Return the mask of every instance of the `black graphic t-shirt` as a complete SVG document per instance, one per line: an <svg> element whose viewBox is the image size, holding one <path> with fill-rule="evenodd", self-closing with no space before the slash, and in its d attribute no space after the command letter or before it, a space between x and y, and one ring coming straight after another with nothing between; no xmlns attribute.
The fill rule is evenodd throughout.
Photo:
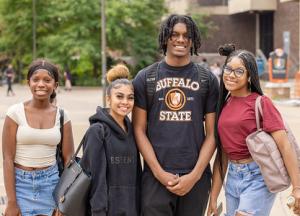
<svg viewBox="0 0 300 216"><path fill-rule="evenodd" d="M207 75L199 80L196 65L192 62L185 66L179 67L172 67L164 61L160 63L156 81L156 87L151 110L147 110L148 116L147 135L154 149L157 158L162 167L168 172L177 173L188 173L193 169L198 159L200 149L205 137L203 121L205 114L215 112L218 96L218 81L211 72L207 71ZM146 74L146 70L143 70L138 73L133 82L135 97L135 105L147 111Z"/></svg>

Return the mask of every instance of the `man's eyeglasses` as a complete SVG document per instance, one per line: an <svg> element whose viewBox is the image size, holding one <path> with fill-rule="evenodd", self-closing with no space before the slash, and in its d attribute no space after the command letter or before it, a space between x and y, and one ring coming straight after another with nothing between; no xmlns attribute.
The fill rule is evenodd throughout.
<svg viewBox="0 0 300 216"><path fill-rule="evenodd" d="M232 68L228 66L224 66L224 74L229 75L233 72L235 76L239 78L240 77L242 77L246 70L242 68L232 69Z"/></svg>
<svg viewBox="0 0 300 216"><path fill-rule="evenodd" d="M174 41L178 40L182 37L185 42L186 40L186 42L190 40L191 38L187 35L189 34L181 34L176 32L172 32L172 33L170 37L171 40Z"/></svg>

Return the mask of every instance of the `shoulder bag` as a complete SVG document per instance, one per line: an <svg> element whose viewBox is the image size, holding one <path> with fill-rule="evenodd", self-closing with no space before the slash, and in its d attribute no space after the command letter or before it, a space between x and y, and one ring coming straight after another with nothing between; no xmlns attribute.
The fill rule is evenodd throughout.
<svg viewBox="0 0 300 216"><path fill-rule="evenodd" d="M261 105L261 96L258 96L255 103L255 113L256 119L257 131L254 132L247 136L246 141L249 151L252 157L257 164L260 168L262 175L267 186L270 192L274 193L282 191L288 188L291 184L290 179L283 160L280 152L278 148L276 143L271 135L263 130L260 125L260 117L264 118ZM287 135L290 143L297 156L298 168L300 164L300 150L297 142L293 134L288 125L284 122L286 130Z"/></svg>
<svg viewBox="0 0 300 216"><path fill-rule="evenodd" d="M88 199L89 189L91 182L91 176L84 172L79 162L80 158L77 157L77 155L85 141L85 136L84 136L75 153L68 164L64 169L59 181L54 190L53 195L54 199L59 210L63 215L68 216L82 216L86 215L88 203ZM104 134L104 129L102 124L100 128L102 135Z"/></svg>
<svg viewBox="0 0 300 216"><path fill-rule="evenodd" d="M66 167L65 167L60 179L53 192L53 196L57 206L60 212L67 216L80 216L85 215L86 209L87 196L89 187L91 181L91 177L84 172L79 164L79 160L76 156L78 153L83 143L83 140L78 147L74 155Z"/></svg>

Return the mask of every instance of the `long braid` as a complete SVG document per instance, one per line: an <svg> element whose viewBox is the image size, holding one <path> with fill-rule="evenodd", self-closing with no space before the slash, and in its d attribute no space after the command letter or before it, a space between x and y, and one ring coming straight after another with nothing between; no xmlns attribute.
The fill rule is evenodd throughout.
<svg viewBox="0 0 300 216"><path fill-rule="evenodd" d="M162 54L166 55L167 49L167 43L172 34L173 28L177 23L183 23L186 25L188 33L188 37L190 38L192 42L192 46L190 51L191 55L196 54L194 55L198 55L198 51L201 46L201 37L200 32L196 24L190 16L184 15L180 15L172 14L163 22L160 28L160 31L158 39L159 45L159 49L164 53Z"/></svg>
<svg viewBox="0 0 300 216"><path fill-rule="evenodd" d="M245 50L238 50L237 49L236 54L234 52L232 56L231 54L231 58L235 55L237 55L240 59L241 58L246 68L249 73L251 81L251 87L250 85L251 91L252 92L256 92L261 95L263 95L263 93L260 84L259 79L257 66L254 55L250 52Z"/></svg>

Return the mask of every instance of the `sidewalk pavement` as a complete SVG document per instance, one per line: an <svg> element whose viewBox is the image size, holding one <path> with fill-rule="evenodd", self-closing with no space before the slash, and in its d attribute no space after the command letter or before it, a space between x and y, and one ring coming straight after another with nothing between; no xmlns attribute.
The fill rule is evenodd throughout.
<svg viewBox="0 0 300 216"><path fill-rule="evenodd" d="M85 132L89 125L88 120L89 116L95 113L96 106L102 103L102 91L98 88L94 88L74 87L71 92L67 92L61 89L57 96L57 104L67 110L72 121L74 139L74 143L78 145ZM6 97L6 86L0 86L0 123L1 135L6 111L10 105L30 99L31 95L28 86L14 85L13 87L16 94L14 97ZM297 139L300 140L300 109L296 106L291 106L294 104L275 102L283 117L287 120ZM290 189L278 194L270 216L286 216L291 215L286 205L286 199L290 192ZM4 210L5 192L3 180L2 159L2 153L0 159L0 214ZM224 189L222 190L220 200L223 204L223 209L225 209ZM2 149L2 142L0 138L0 144Z"/></svg>

